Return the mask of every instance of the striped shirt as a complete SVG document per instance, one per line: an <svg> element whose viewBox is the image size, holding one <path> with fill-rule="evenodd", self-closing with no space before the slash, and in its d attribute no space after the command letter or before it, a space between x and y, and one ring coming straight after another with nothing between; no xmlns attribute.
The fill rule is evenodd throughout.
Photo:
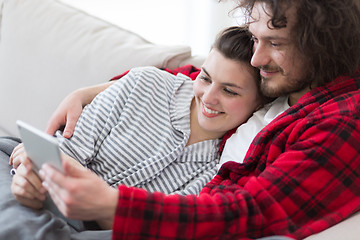
<svg viewBox="0 0 360 240"><path fill-rule="evenodd" d="M96 97L92 103L86 106L77 124L72 139L66 139L58 132L60 147L63 152L76 159L83 165L92 170L101 177L110 185L115 187L121 184L143 188L152 192L159 191L166 193L193 194L198 194L204 185L211 180L216 173L216 165L218 161L218 151L219 140L209 140L186 146L190 133L190 105L193 98L193 84L191 79L181 74L176 76L153 67L146 67L133 69L125 76Z"/></svg>

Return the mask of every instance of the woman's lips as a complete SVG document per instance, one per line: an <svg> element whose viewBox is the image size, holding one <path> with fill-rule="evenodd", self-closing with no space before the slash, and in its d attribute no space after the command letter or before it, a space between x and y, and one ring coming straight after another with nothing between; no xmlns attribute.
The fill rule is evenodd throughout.
<svg viewBox="0 0 360 240"><path fill-rule="evenodd" d="M224 113L222 112L211 109L207 107L202 103L202 114L207 117L209 118L216 117Z"/></svg>

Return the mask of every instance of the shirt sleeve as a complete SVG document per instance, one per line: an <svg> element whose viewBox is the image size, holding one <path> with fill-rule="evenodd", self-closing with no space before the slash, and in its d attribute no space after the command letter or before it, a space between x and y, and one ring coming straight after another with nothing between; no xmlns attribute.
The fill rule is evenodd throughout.
<svg viewBox="0 0 360 240"><path fill-rule="evenodd" d="M333 118L324 118L316 124L309 123L308 119L296 123L286 140L281 138L276 141L285 141L286 145L273 143L267 151L266 161L254 161L241 164L230 162L224 164L219 173L203 190L198 197L194 196L165 195L161 193L150 193L140 189L119 186L119 199L113 229L113 239L182 239L215 239L256 238L273 235L283 235L300 239L325 229L349 216L359 210L360 202L360 165L359 152L360 126L358 118L340 116Z"/></svg>
<svg viewBox="0 0 360 240"><path fill-rule="evenodd" d="M112 85L102 92L98 94L90 104L85 107L77 123L72 137L69 139L62 137L61 134L57 133L61 150L70 156L76 159L84 165L88 164L96 155L103 141L109 134L109 133L114 126L119 123L120 116L135 83L135 78L136 72L131 72L123 78Z"/></svg>

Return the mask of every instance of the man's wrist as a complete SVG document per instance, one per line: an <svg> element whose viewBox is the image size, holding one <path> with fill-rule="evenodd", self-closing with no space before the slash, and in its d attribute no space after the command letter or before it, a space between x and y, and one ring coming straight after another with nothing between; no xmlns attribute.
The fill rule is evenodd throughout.
<svg viewBox="0 0 360 240"><path fill-rule="evenodd" d="M117 188L115 188L109 187L109 193L107 197L106 198L106 204L104 205L106 209L104 211L104 218L97 221L101 228L104 229L112 229L113 224L116 211L118 203L118 196L119 192Z"/></svg>

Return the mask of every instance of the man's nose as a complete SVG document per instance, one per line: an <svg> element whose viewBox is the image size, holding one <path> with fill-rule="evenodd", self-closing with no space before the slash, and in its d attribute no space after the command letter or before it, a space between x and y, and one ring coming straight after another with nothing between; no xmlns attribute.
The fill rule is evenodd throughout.
<svg viewBox="0 0 360 240"><path fill-rule="evenodd" d="M262 44L257 44L253 49L253 55L251 59L251 65L255 67L259 67L264 66L269 64L271 58L268 49Z"/></svg>

